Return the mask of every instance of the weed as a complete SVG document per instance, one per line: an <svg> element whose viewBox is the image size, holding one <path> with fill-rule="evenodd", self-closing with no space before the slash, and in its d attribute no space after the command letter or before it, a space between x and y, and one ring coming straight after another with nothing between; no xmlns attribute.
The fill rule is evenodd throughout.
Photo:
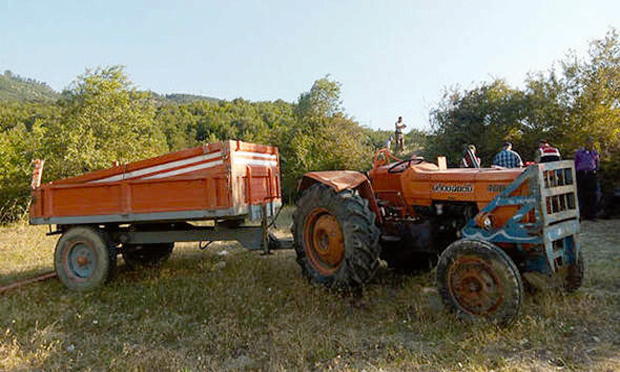
<svg viewBox="0 0 620 372"><path fill-rule="evenodd" d="M55 280L30 285L3 295L0 304L0 370L184 370L461 370L465 371L578 370L619 370L620 363L620 250L616 244L620 239L620 220L583 223L581 240L587 267L585 285L573 295L543 292L526 297L523 315L510 327L502 328L486 323L462 323L444 310L434 288L433 272L410 276L398 275L385 268L364 290L361 298L342 297L311 285L301 276L292 251L276 251L270 257L247 251L232 243L215 243L201 251L196 244L179 244L170 260L159 267L130 270L120 260L117 278L106 287L89 294L71 293ZM43 228L17 224L0 229L0 284L51 269L56 237L47 237ZM277 235L285 236L290 224L290 210L285 210L278 225Z"/></svg>

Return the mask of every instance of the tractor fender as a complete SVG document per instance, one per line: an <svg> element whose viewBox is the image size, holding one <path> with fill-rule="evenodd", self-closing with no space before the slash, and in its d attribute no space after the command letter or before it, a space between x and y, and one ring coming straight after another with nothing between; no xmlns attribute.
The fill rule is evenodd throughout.
<svg viewBox="0 0 620 372"><path fill-rule="evenodd" d="M360 196L368 201L370 210L375 213L377 224L382 224L382 218L374 192L370 181L366 175L360 172L354 171L322 171L320 172L311 172L304 174L303 178L299 181L297 191L302 192L317 183L323 184L333 189L338 193L346 189L357 190Z"/></svg>

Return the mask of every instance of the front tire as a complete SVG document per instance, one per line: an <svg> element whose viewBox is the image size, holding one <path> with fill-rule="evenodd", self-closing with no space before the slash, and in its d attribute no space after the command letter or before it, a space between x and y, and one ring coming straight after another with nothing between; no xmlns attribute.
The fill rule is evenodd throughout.
<svg viewBox="0 0 620 372"><path fill-rule="evenodd" d="M113 278L116 270L116 250L110 243L105 234L96 228L86 227L74 227L63 233L56 246L54 258L54 265L59 278L69 289L79 291L90 291L100 286Z"/></svg>
<svg viewBox="0 0 620 372"><path fill-rule="evenodd" d="M499 324L507 324L514 320L520 313L523 301L524 291L520 274L515 264L505 252L489 242L473 240L458 240L450 245L441 255L437 268L437 282L438 290L446 307L450 310L456 312L460 318L468 320L484 318Z"/></svg>
<svg viewBox="0 0 620 372"><path fill-rule="evenodd" d="M375 224L375 215L368 207L368 202L352 190L344 190L337 194L331 187L320 184L315 184L304 192L297 204L297 208L294 214L292 231L298 263L301 267L303 275L313 282L338 290L349 290L367 283L374 275L378 269L380 248L378 242L380 231Z"/></svg>

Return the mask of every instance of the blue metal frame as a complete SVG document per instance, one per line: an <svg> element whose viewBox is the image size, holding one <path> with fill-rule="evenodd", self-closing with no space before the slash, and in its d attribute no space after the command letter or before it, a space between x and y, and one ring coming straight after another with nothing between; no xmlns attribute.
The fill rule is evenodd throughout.
<svg viewBox="0 0 620 372"><path fill-rule="evenodd" d="M477 225L475 219L471 219L462 230L462 238L488 241L494 243L510 243L526 255L525 267L527 271L535 271L548 274L555 273L559 268L577 263L579 248L579 211L577 199L575 170L573 160L531 165L514 181L479 212L492 215L496 209L507 206L519 206L517 211L502 227L492 227L487 230ZM516 196L512 194L526 183L530 193L526 196ZM535 223L526 223L521 220L533 210L535 215Z"/></svg>

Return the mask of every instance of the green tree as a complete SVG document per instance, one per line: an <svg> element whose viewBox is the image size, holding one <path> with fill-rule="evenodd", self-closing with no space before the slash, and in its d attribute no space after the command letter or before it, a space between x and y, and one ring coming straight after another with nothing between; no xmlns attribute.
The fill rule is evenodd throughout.
<svg viewBox="0 0 620 372"><path fill-rule="evenodd" d="M61 111L61 119L50 123L48 127L48 134L44 153L49 154L48 167L53 173L51 178L61 178L108 167L115 161L123 163L160 154L168 150L163 133L155 124L154 118L155 108L149 94L137 91L125 75L121 66L114 66L88 71L82 75L64 92L60 103Z"/></svg>
<svg viewBox="0 0 620 372"><path fill-rule="evenodd" d="M295 114L300 118L314 120L327 118L343 112L342 106L342 102L340 98L340 92L341 84L329 79L329 75L315 81L309 92L303 93L299 96L295 110Z"/></svg>
<svg viewBox="0 0 620 372"><path fill-rule="evenodd" d="M280 145L283 173L283 188L289 195L293 194L298 180L305 173L309 171L336 170L348 169L353 170L361 170L368 167L372 158L372 150L368 145L368 140L363 128L344 113L341 105L340 94L340 84L325 77L316 81L309 92L305 92L300 95L294 110L296 119L292 126L283 136L284 141Z"/></svg>
<svg viewBox="0 0 620 372"><path fill-rule="evenodd" d="M433 132L428 143L427 156L432 159L439 155L446 156L451 166L455 166L461 161L463 145L475 144L483 163L489 166L493 156L504 140L520 142L523 136L524 100L523 93L510 87L502 80L496 80L490 83L485 83L472 89L463 91L456 89L444 91L444 96L438 107L431 114L431 127Z"/></svg>
<svg viewBox="0 0 620 372"><path fill-rule="evenodd" d="M616 29L610 29L604 38L591 41L587 58L579 59L573 54L563 62L565 92L568 94L569 119L564 127L567 135L567 149L571 153L584 143L586 136L593 136L601 153L602 161L601 165L604 188L619 187L620 183L620 38Z"/></svg>

